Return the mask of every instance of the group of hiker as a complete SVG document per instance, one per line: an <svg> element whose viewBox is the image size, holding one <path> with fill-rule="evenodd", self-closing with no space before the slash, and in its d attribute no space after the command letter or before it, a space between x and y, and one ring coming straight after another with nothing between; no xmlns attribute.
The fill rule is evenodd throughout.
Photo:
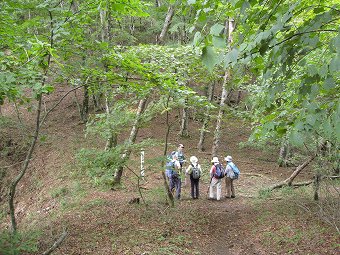
<svg viewBox="0 0 340 255"><path fill-rule="evenodd" d="M191 190L191 195L192 199L199 199L199 181L202 174L202 170L201 166L198 162L198 158L195 156L190 156L190 163L186 170L183 166L186 161L183 150L184 148L183 144L179 144L177 151L173 151L168 157L165 173L169 182L170 190L175 194L175 198L180 199L181 195L182 179L182 175L190 176ZM234 180L238 178L240 172L236 165L234 164L231 155L224 158L226 162L225 168L219 161L219 157L213 157L211 161L210 176L210 182L208 192L209 196L208 199L215 200L220 200L222 193L222 180L225 179L225 198L235 198Z"/></svg>

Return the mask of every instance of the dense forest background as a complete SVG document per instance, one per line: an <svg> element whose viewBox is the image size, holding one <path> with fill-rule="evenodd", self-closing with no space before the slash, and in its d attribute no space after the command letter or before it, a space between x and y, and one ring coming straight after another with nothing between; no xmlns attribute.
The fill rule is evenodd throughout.
<svg viewBox="0 0 340 255"><path fill-rule="evenodd" d="M340 6L337 0L309 1L274 0L270 1L252 0L206 0L170 1L104 0L82 1L78 0L14 1L7 0L0 3L0 254L323 254L339 253L340 201ZM174 200L163 172L166 157L180 143L185 144L185 156L197 155L205 171L201 179L201 199L195 203L185 196L179 201ZM205 200L205 190L209 182L210 159L214 156L222 158L231 154L241 169L241 176L236 185L237 198L232 201L225 199L218 203ZM141 151L145 156L141 174ZM183 189L183 194L189 193L188 183Z"/></svg>

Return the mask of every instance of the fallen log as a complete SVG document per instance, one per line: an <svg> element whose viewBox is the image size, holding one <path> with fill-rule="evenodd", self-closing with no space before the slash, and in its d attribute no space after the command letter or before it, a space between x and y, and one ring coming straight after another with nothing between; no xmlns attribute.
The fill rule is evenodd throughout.
<svg viewBox="0 0 340 255"><path fill-rule="evenodd" d="M302 164L298 166L292 174L292 175L282 182L275 185L270 188L270 190L278 189L287 186L292 186L292 183L295 178L305 167L309 165L310 161L311 163L317 155L315 154L309 158Z"/></svg>

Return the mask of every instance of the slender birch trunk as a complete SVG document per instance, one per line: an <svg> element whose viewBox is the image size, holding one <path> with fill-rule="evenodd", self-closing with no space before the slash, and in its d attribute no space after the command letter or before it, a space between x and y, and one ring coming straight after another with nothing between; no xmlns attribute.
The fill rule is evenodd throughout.
<svg viewBox="0 0 340 255"><path fill-rule="evenodd" d="M110 135L106 142L105 148L105 152L106 151L116 146L117 144L117 134L112 131L111 126L110 129ZM108 96L106 94L105 99L105 108L107 116L111 115L110 114L110 108L108 100Z"/></svg>
<svg viewBox="0 0 340 255"><path fill-rule="evenodd" d="M212 149L212 156L217 156L218 151L220 142L221 133L222 121L224 113L225 102L227 98L228 94L226 87L227 84L230 78L231 72L230 74L230 69L229 69L225 71L223 79L222 90L221 100L220 103L219 110L216 122L216 126L214 134L214 139ZM232 33L234 29L234 21L230 18L227 23L228 27L228 34L229 50L230 48L230 43L232 43Z"/></svg>
<svg viewBox="0 0 340 255"><path fill-rule="evenodd" d="M200 138L197 146L198 150L202 152L202 151L206 150L204 148L204 143L207 131L210 118L210 110L207 106L204 116L204 118L203 123L200 132ZM213 97L213 93L215 85L214 83L210 83L208 87L207 96L207 97L210 103L211 102Z"/></svg>
<svg viewBox="0 0 340 255"><path fill-rule="evenodd" d="M279 153L278 165L281 167L286 167L287 165L288 150L289 146L287 142L286 138L283 138L284 140L281 145Z"/></svg>
<svg viewBox="0 0 340 255"><path fill-rule="evenodd" d="M182 110L182 117L181 121L180 136L183 137L187 137L189 136L188 127L188 123L189 117L187 103L187 98L185 101L185 105Z"/></svg>
<svg viewBox="0 0 340 255"><path fill-rule="evenodd" d="M128 140L128 147L124 153L121 157L122 162L126 162L129 158L132 152L129 146L134 144L135 143L139 128L139 124L140 124L142 118L142 114L143 114L146 108L147 98L139 100L139 104L138 109L136 114L136 118L132 127L130 133ZM122 175L123 173L123 165L119 166L115 174L114 179L114 185L119 184L120 184Z"/></svg>
<svg viewBox="0 0 340 255"><path fill-rule="evenodd" d="M170 5L168 9L167 13L163 26L162 30L158 38L158 44L164 43L163 42L165 37L169 27L170 27L172 20L172 19L174 15L174 5Z"/></svg>

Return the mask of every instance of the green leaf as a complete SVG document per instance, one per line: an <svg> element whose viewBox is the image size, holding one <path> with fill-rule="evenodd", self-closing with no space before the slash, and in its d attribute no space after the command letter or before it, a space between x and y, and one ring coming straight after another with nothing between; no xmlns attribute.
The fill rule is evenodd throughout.
<svg viewBox="0 0 340 255"><path fill-rule="evenodd" d="M328 64L325 64L323 65L319 68L318 73L321 78L325 78L327 76L328 72Z"/></svg>
<svg viewBox="0 0 340 255"><path fill-rule="evenodd" d="M330 72L335 72L340 71L340 54L337 54L331 61L329 68Z"/></svg>
<svg viewBox="0 0 340 255"><path fill-rule="evenodd" d="M327 119L322 123L322 127L324 135L327 136L328 139L332 137L333 130L332 127L331 123L329 118Z"/></svg>
<svg viewBox="0 0 340 255"><path fill-rule="evenodd" d="M213 36L212 38L212 42L215 47L220 48L225 48L226 46L226 42L224 38L220 37Z"/></svg>
<svg viewBox="0 0 340 255"><path fill-rule="evenodd" d="M197 31L194 36L193 44L196 46L198 46L201 39L201 33L198 31Z"/></svg>
<svg viewBox="0 0 340 255"><path fill-rule="evenodd" d="M306 121L310 126L314 126L316 122L317 118L315 114L310 114L306 116Z"/></svg>
<svg viewBox="0 0 340 255"><path fill-rule="evenodd" d="M196 0L189 0L186 2L190 5L197 3L196 2Z"/></svg>
<svg viewBox="0 0 340 255"><path fill-rule="evenodd" d="M203 62L207 67L209 71L213 71L212 70L217 62L218 60L218 56L212 47L208 46L207 46L203 48L202 55L202 60Z"/></svg>
<svg viewBox="0 0 340 255"><path fill-rule="evenodd" d="M337 35L337 36L332 39L331 44L338 53L340 53L340 34Z"/></svg>
<svg viewBox="0 0 340 255"><path fill-rule="evenodd" d="M217 23L213 25L210 29L210 34L215 36L219 36L224 28L224 26L220 24Z"/></svg>
<svg viewBox="0 0 340 255"><path fill-rule="evenodd" d="M334 79L332 77L328 77L324 82L323 84L323 88L328 91L329 90L333 89L336 85Z"/></svg>
<svg viewBox="0 0 340 255"><path fill-rule="evenodd" d="M289 139L292 144L299 147L303 145L304 140L303 137L300 132L299 132L295 130L292 132L291 133Z"/></svg>
<svg viewBox="0 0 340 255"><path fill-rule="evenodd" d="M230 52L226 54L225 61L225 67L229 66L231 64L232 66L237 62L238 58L238 50L235 48L233 48Z"/></svg>
<svg viewBox="0 0 340 255"><path fill-rule="evenodd" d="M320 13L325 11L324 7L317 7L313 9L313 12L316 14Z"/></svg>

